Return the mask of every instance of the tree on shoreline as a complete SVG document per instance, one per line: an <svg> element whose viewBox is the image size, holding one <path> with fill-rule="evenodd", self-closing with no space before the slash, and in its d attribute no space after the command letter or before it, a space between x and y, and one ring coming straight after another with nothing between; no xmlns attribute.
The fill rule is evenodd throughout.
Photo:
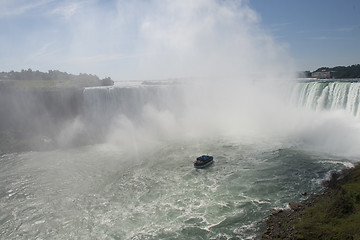
<svg viewBox="0 0 360 240"><path fill-rule="evenodd" d="M24 69L19 72L12 71L8 72L0 72L0 80L85 80L83 79L91 80L100 81L99 77L96 76L96 75L80 73L79 75L70 74L66 72L62 72L58 70L50 70L47 72L33 71L30 67L28 70L24 70Z"/></svg>
<svg viewBox="0 0 360 240"><path fill-rule="evenodd" d="M109 77L102 79L95 75L82 73L78 75L70 74L66 72L62 72L58 70L50 70L47 72L33 71L30 67L28 70L24 70L24 69L19 72L12 71L8 72L0 72L0 81L5 81L7 85L15 83L21 83L40 82L45 81L44 84L40 83L40 85L46 86L50 84L55 84L55 82L63 82L72 83L69 85L78 86L112 86L115 82Z"/></svg>
<svg viewBox="0 0 360 240"><path fill-rule="evenodd" d="M343 79L356 78L360 78L360 64L354 64L356 65L346 66L338 66L330 68L328 67L323 67L319 68L313 72L307 71L302 72L300 76L302 77L303 76L310 77L315 73L327 72L331 72L331 74L332 78L337 79Z"/></svg>

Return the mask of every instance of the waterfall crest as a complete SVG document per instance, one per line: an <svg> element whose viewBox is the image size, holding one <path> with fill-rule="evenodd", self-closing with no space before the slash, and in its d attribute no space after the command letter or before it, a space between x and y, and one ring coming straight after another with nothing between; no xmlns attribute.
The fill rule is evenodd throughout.
<svg viewBox="0 0 360 240"><path fill-rule="evenodd" d="M359 102L360 94L360 82L303 82L297 84L292 91L291 95L291 99L297 106L312 109L319 111L324 110L345 110L355 117L359 118L360 114Z"/></svg>
<svg viewBox="0 0 360 240"><path fill-rule="evenodd" d="M119 119L125 120L135 127L143 126L149 124L149 114L170 114L175 117L181 112L182 95L179 87L171 84L143 84L139 82L126 85L120 84L110 87L100 87L84 88L83 95L82 118L87 130L90 135L97 137L102 137L107 135L115 125L118 126Z"/></svg>

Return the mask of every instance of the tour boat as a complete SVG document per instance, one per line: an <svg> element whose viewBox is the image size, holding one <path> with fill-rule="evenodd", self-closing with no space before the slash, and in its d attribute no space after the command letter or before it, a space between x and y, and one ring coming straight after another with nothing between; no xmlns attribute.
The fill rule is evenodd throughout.
<svg viewBox="0 0 360 240"><path fill-rule="evenodd" d="M196 161L194 163L194 167L199 169L208 167L209 166L214 163L213 158L213 156L205 155L200 156L202 157L197 157Z"/></svg>

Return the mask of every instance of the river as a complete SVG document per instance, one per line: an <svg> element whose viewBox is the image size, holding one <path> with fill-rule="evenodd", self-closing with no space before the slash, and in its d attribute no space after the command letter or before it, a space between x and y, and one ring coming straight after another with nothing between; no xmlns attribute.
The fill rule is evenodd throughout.
<svg viewBox="0 0 360 240"><path fill-rule="evenodd" d="M102 110L102 116L117 119L109 126L106 141L86 146L61 148L52 151L13 153L0 156L0 239L185 239L249 239L258 237L264 230L264 219L275 209L288 207L288 202L303 200L322 189L322 181L330 176L331 172L352 166L357 160L355 153L345 155L345 147L331 149L333 135L328 133L329 126L338 126L340 122L332 117L318 118L309 125L316 126L317 131L305 124L286 134L271 134L266 130L252 136L252 128L244 134L233 128L235 134L220 134L216 131L198 138L191 134L193 127L185 134L174 130L174 117L185 112L178 109L174 116L167 111L172 105L167 100L166 107L151 103L151 109L144 95L136 93L134 100L147 103L144 108L126 108L132 113L126 118L111 113L117 98L104 97L111 108ZM194 169L193 162L201 153L214 155L215 164L206 169ZM347 128L340 129L343 133L341 141L346 142L352 134L347 134ZM91 111L101 108L90 101L93 110L87 110L87 119L91 118ZM318 115L307 114L306 120ZM206 128L213 128L215 123L210 123ZM270 125L272 116L267 114ZM106 88L108 92L114 96L114 92ZM156 136L150 130L157 129ZM164 94L155 93L163 99ZM343 154L331 150L342 150ZM149 91L144 91L149 98Z"/></svg>

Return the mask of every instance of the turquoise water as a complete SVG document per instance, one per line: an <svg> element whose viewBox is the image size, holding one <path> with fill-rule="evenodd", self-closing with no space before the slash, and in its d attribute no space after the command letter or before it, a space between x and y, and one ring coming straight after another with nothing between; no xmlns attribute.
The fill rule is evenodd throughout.
<svg viewBox="0 0 360 240"><path fill-rule="evenodd" d="M81 115L65 125L55 141L68 147L52 151L15 153L0 156L0 239L157 239L257 239L264 230L264 220L275 209L287 207L288 202L303 200L322 189L321 182L330 176L331 172L350 167L359 159L360 126L358 118L359 83L304 83L295 85L291 90L274 85L254 84L245 84L235 87L231 84L178 86L172 85L145 85L138 83L132 85L87 89L83 92L84 104ZM200 170L193 168L194 159L203 154L213 155L216 163L209 168ZM69 148L70 143L79 138L89 138L91 142L100 143L81 147Z"/></svg>
<svg viewBox="0 0 360 240"><path fill-rule="evenodd" d="M0 159L0 239L235 239L256 238L264 229L263 220L276 208L286 208L288 202L301 200L322 188L321 181L329 176L330 171L338 170L351 165L352 160L304 151L294 148L281 148L281 145L266 141L254 141L230 138L220 138L203 141L179 141L160 145L147 150L132 152L115 145L105 144L47 152L32 152L3 155ZM207 153L214 156L215 163L212 167L202 170L194 170L193 163L198 154ZM305 191L308 195L302 196Z"/></svg>

